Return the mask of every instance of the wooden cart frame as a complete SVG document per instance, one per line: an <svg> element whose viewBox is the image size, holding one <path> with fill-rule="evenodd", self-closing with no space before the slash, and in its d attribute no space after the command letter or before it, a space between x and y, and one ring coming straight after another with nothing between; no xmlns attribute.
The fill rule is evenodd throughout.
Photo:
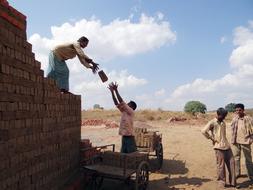
<svg viewBox="0 0 253 190"><path fill-rule="evenodd" d="M90 148L82 149L82 151L89 151L93 149L97 149L100 150L100 153L90 159L91 163L87 165L83 165L82 168L85 174L88 174L91 178L90 182L89 187L94 190L98 190L102 185L104 178L119 180L125 181L128 185L130 180L130 179L134 179L135 190L144 190L147 188L149 180L149 170L148 155L143 153L135 152L126 154L126 153L115 152L115 145L113 144L111 145L107 145L95 147ZM108 147L112 146L112 150L108 151Z"/></svg>
<svg viewBox="0 0 253 190"><path fill-rule="evenodd" d="M156 169L160 169L162 167L163 161L163 151L162 138L162 134L157 131L148 131L147 128L135 128L134 131L137 149L138 151L143 153L147 153L149 157L155 157L156 159Z"/></svg>

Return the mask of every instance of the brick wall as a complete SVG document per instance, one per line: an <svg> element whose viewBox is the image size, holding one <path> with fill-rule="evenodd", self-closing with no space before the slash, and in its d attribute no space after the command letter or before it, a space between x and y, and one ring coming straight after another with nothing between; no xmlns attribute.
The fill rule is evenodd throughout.
<svg viewBox="0 0 253 190"><path fill-rule="evenodd" d="M81 97L73 95L61 94L54 81L43 77L44 73L39 62L35 60L35 56L32 50L32 45L27 42L26 31L26 16L11 7L6 0L0 0L0 189L5 190L10 189L17 190L42 189L40 190L53 189L63 189L62 186L79 166L79 149L81 118Z"/></svg>

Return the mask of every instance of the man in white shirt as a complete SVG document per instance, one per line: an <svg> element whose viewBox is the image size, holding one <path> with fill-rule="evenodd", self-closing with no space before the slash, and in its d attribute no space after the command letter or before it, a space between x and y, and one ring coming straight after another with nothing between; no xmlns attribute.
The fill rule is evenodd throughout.
<svg viewBox="0 0 253 190"><path fill-rule="evenodd" d="M86 68L91 69L94 74L96 73L98 69L99 69L98 64L94 63L92 59L91 59L86 55L84 53L82 49L83 48L87 47L89 41L86 37L82 36L84 37L79 38L77 42L73 43L68 43L56 46L50 53L49 56L49 62L47 74L47 77L55 80L57 85L60 89L62 93L69 93L69 70L65 61L73 58L77 55L80 61Z"/></svg>

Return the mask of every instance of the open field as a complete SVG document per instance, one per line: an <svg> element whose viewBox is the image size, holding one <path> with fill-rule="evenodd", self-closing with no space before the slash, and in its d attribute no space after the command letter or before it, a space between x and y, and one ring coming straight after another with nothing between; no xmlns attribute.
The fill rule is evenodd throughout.
<svg viewBox="0 0 253 190"><path fill-rule="evenodd" d="M199 189L204 190L214 190L218 189L216 182L216 170L215 157L211 142L206 139L200 132L201 127L210 119L214 117L215 113L210 113L197 117L181 113L177 113L161 111L153 111L148 110L137 112L135 126L143 126L147 125L152 130L158 130L163 134L164 158L164 163L161 170L151 173L149 187L150 190L195 190ZM116 150L119 150L120 146L120 138L117 128L111 128L107 129L102 125L100 126L88 126L82 127L82 138L88 138L92 140L93 145L100 145L114 143L116 144ZM114 120L118 122L120 115L118 111L96 111L94 112L84 112L83 118ZM117 182L104 184L103 189L127 189L123 183ZM242 185L242 190L249 190L248 186L247 177L238 179L238 183ZM229 124L232 114L230 114L227 119L227 127L228 139L230 139L230 135ZM175 121L170 118L186 118L186 120L180 121ZM243 174L246 174L244 161L242 164L242 168ZM229 190L234 188L225 188ZM148 119L152 117L155 119Z"/></svg>

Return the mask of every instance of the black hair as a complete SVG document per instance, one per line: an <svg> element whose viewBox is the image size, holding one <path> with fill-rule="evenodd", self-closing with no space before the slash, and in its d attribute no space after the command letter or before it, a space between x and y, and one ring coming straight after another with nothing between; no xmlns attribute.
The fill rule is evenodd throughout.
<svg viewBox="0 0 253 190"><path fill-rule="evenodd" d="M244 110L244 104L240 103L239 103L235 105L235 109L238 108L240 108Z"/></svg>
<svg viewBox="0 0 253 190"><path fill-rule="evenodd" d="M87 38L84 36L83 36L79 38L78 41L79 42L89 42L88 38Z"/></svg>
<svg viewBox="0 0 253 190"><path fill-rule="evenodd" d="M226 116L228 112L226 109L222 108L218 108L217 111L217 115L219 115Z"/></svg>
<svg viewBox="0 0 253 190"><path fill-rule="evenodd" d="M137 104L133 101L132 100L127 104L130 104L130 106L134 111L137 107Z"/></svg>

